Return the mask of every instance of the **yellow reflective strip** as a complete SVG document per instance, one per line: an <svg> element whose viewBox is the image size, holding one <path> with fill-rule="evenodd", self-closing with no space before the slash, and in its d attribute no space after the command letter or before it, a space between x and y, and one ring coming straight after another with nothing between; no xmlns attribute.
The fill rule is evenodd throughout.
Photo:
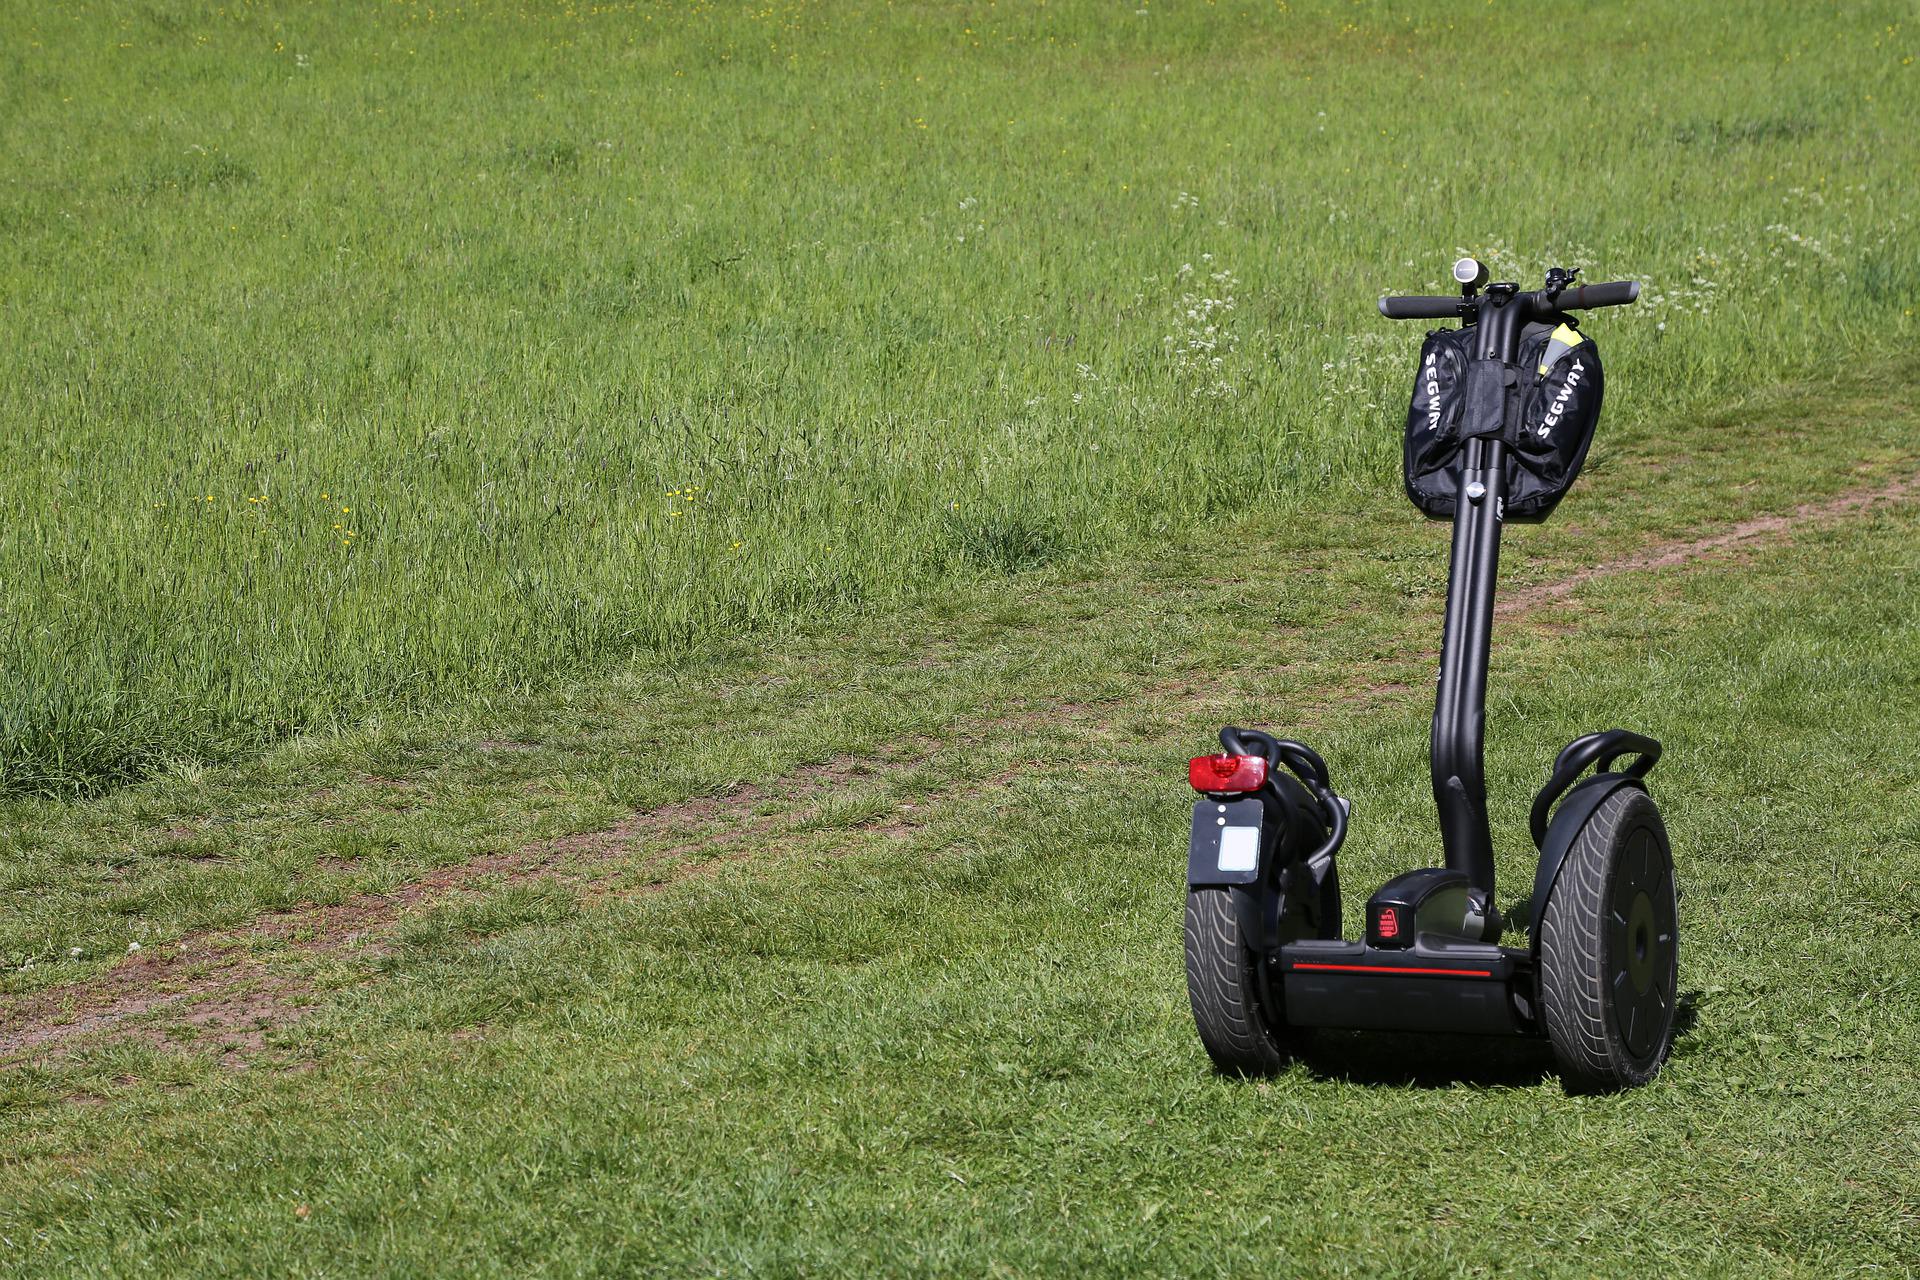
<svg viewBox="0 0 1920 1280"><path fill-rule="evenodd" d="M1555 329L1551 336L1551 340L1563 343L1568 347L1578 346L1584 339L1581 334L1566 324L1562 324Z"/></svg>

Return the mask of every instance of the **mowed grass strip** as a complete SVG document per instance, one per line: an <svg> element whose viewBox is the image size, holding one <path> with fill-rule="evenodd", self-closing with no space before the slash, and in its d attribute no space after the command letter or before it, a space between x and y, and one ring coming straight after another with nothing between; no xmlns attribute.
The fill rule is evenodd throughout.
<svg viewBox="0 0 1920 1280"><path fill-rule="evenodd" d="M1763 9L1693 0L1595 10L1360 8L1344 3L1099 6L1093 3L684 5L678 3L239 6L164 0L18 11L0 23L0 333L0 510L0 790L90 793L180 765L237 759L298 734L545 685L580 671L715 647L1129 544L1251 512L1270 517L1389 485L1418 328L1380 321L1375 296L1434 287L1462 249L1527 282L1552 263L1648 282L1642 304L1591 322L1610 362L1612 430L1637 433L1793 377L1912 348L1920 271L1914 204L1916 73L1899 3Z"/></svg>
<svg viewBox="0 0 1920 1280"><path fill-rule="evenodd" d="M1905 728L1920 709L1912 578L1920 563L1920 507L1901 502L1737 558L1589 581L1546 622L1506 628L1496 663L1489 762L1509 901L1525 882L1524 805L1554 749L1575 732L1622 723L1659 734L1669 749L1654 777L1680 860L1688 1029L1653 1087L1611 1099L1566 1098L1539 1056L1482 1046L1340 1040L1285 1076L1258 1084L1213 1076L1188 1026L1178 950L1179 865L1186 820L1177 764L1214 722L1185 692L1114 700L1109 714L1050 718L981 749L1025 766L937 796L905 831L849 822L774 836L762 854L678 883L577 897L532 888L441 906L365 976L268 1040L252 1071L223 1070L202 1052L119 1044L10 1078L0 1229L21 1274L68 1274L185 1262L204 1274L934 1273L939 1274L1894 1274L1915 1254L1913 1175L1920 1006L1900 929L1920 847L1920 753ZM1369 882L1436 855L1422 758L1428 706L1415 695L1325 717L1312 734L1356 803L1349 913ZM1287 726L1286 675L1224 661L1197 674L1264 703L1263 722ZM1062 654L1113 658L1116 627L1058 637ZM1236 651L1244 626L1224 611L1193 637Z"/></svg>

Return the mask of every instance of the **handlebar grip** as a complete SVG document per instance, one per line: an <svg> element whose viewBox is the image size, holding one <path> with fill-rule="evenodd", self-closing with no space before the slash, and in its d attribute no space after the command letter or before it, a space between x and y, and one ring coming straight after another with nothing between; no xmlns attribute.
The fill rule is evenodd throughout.
<svg viewBox="0 0 1920 1280"><path fill-rule="evenodd" d="M1379 298L1378 307L1381 314L1388 319L1453 319L1461 315L1462 299L1458 297L1434 296L1399 296Z"/></svg>
<svg viewBox="0 0 1920 1280"><path fill-rule="evenodd" d="M1638 282L1621 281L1599 284L1570 286L1555 297L1553 307L1558 310L1586 309L1630 304L1637 299L1640 289Z"/></svg>

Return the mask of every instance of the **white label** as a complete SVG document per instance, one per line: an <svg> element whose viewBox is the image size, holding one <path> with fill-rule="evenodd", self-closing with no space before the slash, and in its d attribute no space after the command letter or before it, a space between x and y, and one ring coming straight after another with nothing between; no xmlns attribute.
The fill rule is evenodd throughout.
<svg viewBox="0 0 1920 1280"><path fill-rule="evenodd" d="M1221 831L1218 860L1218 870L1225 872L1249 872L1256 869L1258 860L1260 828L1248 826L1228 826Z"/></svg>

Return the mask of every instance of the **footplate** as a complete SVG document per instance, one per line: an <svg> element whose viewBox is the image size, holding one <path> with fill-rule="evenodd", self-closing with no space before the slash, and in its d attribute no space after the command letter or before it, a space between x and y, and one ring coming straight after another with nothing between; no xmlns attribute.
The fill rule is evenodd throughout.
<svg viewBox="0 0 1920 1280"><path fill-rule="evenodd" d="M1487 944L1423 938L1407 949L1378 949L1359 942L1305 940L1289 943L1280 950L1286 1019L1291 1025L1349 1029L1493 1035L1538 1035L1532 1006L1533 974L1529 952Z"/></svg>

